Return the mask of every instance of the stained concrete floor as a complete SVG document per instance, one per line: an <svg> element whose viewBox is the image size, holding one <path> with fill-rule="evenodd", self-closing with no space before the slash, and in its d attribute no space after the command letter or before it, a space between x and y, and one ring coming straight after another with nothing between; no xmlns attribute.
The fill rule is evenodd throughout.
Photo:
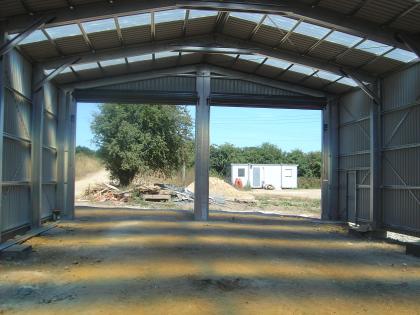
<svg viewBox="0 0 420 315"><path fill-rule="evenodd" d="M25 260L0 261L0 314L245 314L420 314L420 259L404 255L404 247L348 236L343 227L305 219L263 215L222 213L213 213L210 222L193 222L191 213L183 211L119 209L101 209L79 208L76 221L60 223L60 227L29 241L35 251Z"/></svg>

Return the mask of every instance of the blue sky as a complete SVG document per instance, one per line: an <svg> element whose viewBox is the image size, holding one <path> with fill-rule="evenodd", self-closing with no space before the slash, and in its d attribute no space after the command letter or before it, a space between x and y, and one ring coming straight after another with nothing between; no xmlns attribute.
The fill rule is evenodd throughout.
<svg viewBox="0 0 420 315"><path fill-rule="evenodd" d="M228 107L212 107L211 112L211 116L210 135L212 144L216 144L231 143L241 147L246 146L257 146L264 142L268 142L276 145L283 150L288 151L298 148L306 152L311 151L321 151L321 111L273 109L236 108ZM92 140L93 136L90 127L95 112L97 112L97 104L82 103L78 105L77 122L77 145L88 146L86 147L95 148ZM192 117L194 118L194 106L188 107Z"/></svg>

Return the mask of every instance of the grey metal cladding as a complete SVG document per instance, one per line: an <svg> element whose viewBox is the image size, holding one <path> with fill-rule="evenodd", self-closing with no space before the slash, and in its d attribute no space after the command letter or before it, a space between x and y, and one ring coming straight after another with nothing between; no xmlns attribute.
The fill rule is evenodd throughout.
<svg viewBox="0 0 420 315"><path fill-rule="evenodd" d="M382 195L383 215L383 226L405 233L415 233L420 234L420 165L419 161L420 151L420 65L415 65L386 77L383 81L383 93L384 97L382 119L383 146L382 177L383 191Z"/></svg>
<svg viewBox="0 0 420 315"><path fill-rule="evenodd" d="M191 77L181 76L166 76L166 77L144 80L112 85L97 88L100 90L104 89L107 90L118 90L122 91L126 90L135 91L156 91L179 92L195 92L195 78Z"/></svg>
<svg viewBox="0 0 420 315"><path fill-rule="evenodd" d="M55 182L57 179L57 153L53 150L49 150L51 149L44 148L43 151L43 162L42 169L43 173L42 178L43 183Z"/></svg>
<svg viewBox="0 0 420 315"><path fill-rule="evenodd" d="M383 81L383 110L385 111L395 109L399 107L405 106L416 103L418 104L420 101L420 64L417 64L407 69L393 74L387 77Z"/></svg>
<svg viewBox="0 0 420 315"><path fill-rule="evenodd" d="M29 181L31 176L31 155L30 144L25 142L19 141L12 139L4 138L4 149L2 162L3 166L3 181L8 182L16 182Z"/></svg>
<svg viewBox="0 0 420 315"><path fill-rule="evenodd" d="M43 184L42 187L42 205L41 218L44 219L50 216L51 216L52 212L56 207L56 185L54 184Z"/></svg>
<svg viewBox="0 0 420 315"><path fill-rule="evenodd" d="M5 89L5 104L4 113L5 117L4 126L4 132L11 135L30 141L30 135L32 123L31 122L31 103L24 97L19 94L14 92L13 90Z"/></svg>
<svg viewBox="0 0 420 315"><path fill-rule="evenodd" d="M1 199L2 207L2 232L14 229L20 227L29 223L30 213L30 190L29 186L6 186L8 187L3 187Z"/></svg>
<svg viewBox="0 0 420 315"><path fill-rule="evenodd" d="M238 79L233 79L215 78L211 80L211 93L241 94L258 95L262 95L295 96L301 96L302 94L292 92L251 82Z"/></svg>
<svg viewBox="0 0 420 315"><path fill-rule="evenodd" d="M32 94L32 89L31 91L32 83L31 81L32 77L32 67L29 61L27 61L17 50L12 50L5 59L5 80L4 84L8 87L16 91L26 97L30 99Z"/></svg>

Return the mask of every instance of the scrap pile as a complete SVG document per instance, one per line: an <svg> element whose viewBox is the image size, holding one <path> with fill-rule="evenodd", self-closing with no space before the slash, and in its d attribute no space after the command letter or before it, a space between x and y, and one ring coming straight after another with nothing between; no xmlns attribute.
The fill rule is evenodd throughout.
<svg viewBox="0 0 420 315"><path fill-rule="evenodd" d="M164 184L146 185L137 185L126 190L122 190L112 185L105 183L97 184L93 186L89 186L85 193L85 197L93 201L100 202L113 201L128 202L135 197L139 197L146 201L164 202L171 201L193 201L193 193L186 189Z"/></svg>
<svg viewBox="0 0 420 315"><path fill-rule="evenodd" d="M157 202L194 202L194 182L185 188L167 184L137 184L128 189L124 190L109 184L103 183L88 187L86 191L84 197L92 201L101 202L111 201L116 202L127 202L139 200ZM251 204L255 203L255 197L248 192L239 190L219 178L211 177L209 179L209 191L210 189L209 203L216 204L224 204L228 202L241 203L247 203Z"/></svg>

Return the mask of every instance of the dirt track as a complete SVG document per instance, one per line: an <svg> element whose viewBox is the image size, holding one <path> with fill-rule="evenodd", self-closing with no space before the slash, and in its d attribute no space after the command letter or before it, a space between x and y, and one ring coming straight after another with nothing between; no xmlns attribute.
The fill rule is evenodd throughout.
<svg viewBox="0 0 420 315"><path fill-rule="evenodd" d="M77 210L78 220L60 224L60 228L30 241L35 251L26 261L0 261L0 314L240 314L415 314L420 312L420 260L404 255L402 247L376 242L370 242L348 237L342 227L304 219L244 214L212 214L212 221L205 223L191 221L191 213L182 211L90 209L86 208Z"/></svg>

